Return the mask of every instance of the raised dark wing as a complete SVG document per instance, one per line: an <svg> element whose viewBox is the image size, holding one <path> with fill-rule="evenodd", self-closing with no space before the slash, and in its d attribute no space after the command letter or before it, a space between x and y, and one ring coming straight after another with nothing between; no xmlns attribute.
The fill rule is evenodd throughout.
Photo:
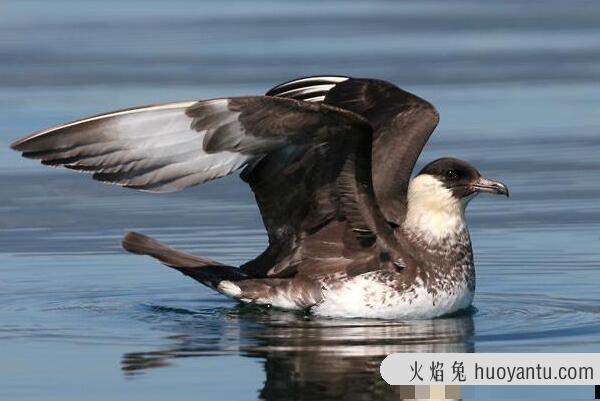
<svg viewBox="0 0 600 401"><path fill-rule="evenodd" d="M349 77L341 76L315 76L311 77L302 78L287 82L270 89L266 94L266 96L273 96L291 98L299 100L314 102L323 102L327 93L337 85L350 79Z"/></svg>
<svg viewBox="0 0 600 401"><path fill-rule="evenodd" d="M326 105L273 97L239 97L204 101L151 106L99 115L33 134L14 143L11 148L23 152L23 156L40 160L46 165L61 166L92 173L95 179L137 189L152 191L175 191L219 177L247 165L242 176L251 186L255 193L272 245L263 256L262 263L254 264L253 273L257 275L293 275L295 265L303 258L302 240L334 219L349 221L354 234L361 240L373 241L376 235L374 204L370 179L371 127L363 118L352 112Z"/></svg>
<svg viewBox="0 0 600 401"><path fill-rule="evenodd" d="M303 78L285 83L271 89L267 94L271 96L280 96L315 102L321 102L354 112L366 118L373 127L372 179L378 205L388 221L399 226L404 219L407 205L406 196L411 174L417 159L429 137L438 124L439 116L435 108L428 102L385 81L369 79L361 79L337 76L322 76Z"/></svg>
<svg viewBox="0 0 600 401"><path fill-rule="evenodd" d="M149 106L119 111L95 116L69 123L24 137L11 145L13 149L22 152L24 157L41 160L44 165L59 166L92 173L94 179L137 189L160 192L176 191L226 175L244 166L255 162L270 152L290 145L326 143L331 133L371 129L360 117L348 112L330 107L291 100L262 97L240 97Z"/></svg>

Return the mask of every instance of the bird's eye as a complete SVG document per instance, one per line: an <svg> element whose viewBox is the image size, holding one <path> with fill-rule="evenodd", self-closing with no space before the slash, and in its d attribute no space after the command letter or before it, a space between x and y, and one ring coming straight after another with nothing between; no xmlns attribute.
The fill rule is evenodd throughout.
<svg viewBox="0 0 600 401"><path fill-rule="evenodd" d="M459 173L455 170L454 170L451 169L446 171L446 178L453 181L458 179L459 177Z"/></svg>

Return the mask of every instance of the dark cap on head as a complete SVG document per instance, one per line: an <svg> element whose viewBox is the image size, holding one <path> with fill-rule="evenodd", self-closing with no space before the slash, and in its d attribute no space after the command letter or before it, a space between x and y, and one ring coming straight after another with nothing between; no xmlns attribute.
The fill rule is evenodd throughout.
<svg viewBox="0 0 600 401"><path fill-rule="evenodd" d="M468 163L459 159L446 157L435 160L429 163L420 171L419 175L425 174L430 175L436 178L458 198L462 198L478 192L488 192L498 194L502 194L508 196L508 189L502 182L494 181L482 177L478 170Z"/></svg>

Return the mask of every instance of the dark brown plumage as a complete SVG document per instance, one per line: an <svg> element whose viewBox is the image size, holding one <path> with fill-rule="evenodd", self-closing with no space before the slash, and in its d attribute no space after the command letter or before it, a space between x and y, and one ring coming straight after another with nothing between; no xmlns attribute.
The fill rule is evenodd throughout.
<svg viewBox="0 0 600 401"><path fill-rule="evenodd" d="M93 173L94 179L136 189L156 192L175 191L220 177L242 168L241 178L253 189L269 238L269 246L260 256L238 268L179 252L141 234L129 233L122 244L130 252L149 255L214 289L241 301L292 308L336 309L330 305L346 288L371 282L380 293L373 296L365 286L361 308L396 310L418 298L422 288L427 294L448 293L450 299L474 282L470 244L466 227L458 226L452 236L439 241L436 233L422 231L418 222L428 217L415 214L420 210L410 203L411 196L424 204L438 196L444 197L447 162L435 161L423 175L418 188L409 194L410 175L422 149L438 122L438 113L431 104L385 81L340 77L310 77L279 85L263 96L240 97L142 107L92 117L33 134L14 143L12 148L45 164ZM502 192L506 187L474 181L482 176L467 164L461 166L467 173L461 190L456 187L448 205L459 205L467 195L483 190ZM464 305L466 298L461 295L445 309ZM433 187L437 194L428 194Z"/></svg>

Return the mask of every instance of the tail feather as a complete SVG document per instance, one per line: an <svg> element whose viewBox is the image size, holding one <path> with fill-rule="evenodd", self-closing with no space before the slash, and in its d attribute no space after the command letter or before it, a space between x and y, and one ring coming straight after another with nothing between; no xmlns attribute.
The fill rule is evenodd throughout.
<svg viewBox="0 0 600 401"><path fill-rule="evenodd" d="M177 270L186 275L214 289L218 289L219 283L226 280L232 282L243 280L249 278L241 270L235 267L225 265L207 258L192 255L172 248L152 238L136 232L129 232L124 237L122 241L122 245L125 250L135 254L151 256L167 266Z"/></svg>
<svg viewBox="0 0 600 401"><path fill-rule="evenodd" d="M316 281L287 278L255 278L249 276L236 267L224 265L210 259L182 252L163 244L153 238L134 232L128 232L122 240L123 248L132 253L151 256L167 266L172 268L229 297L242 302L274 306L287 309L298 309L311 307L321 298L321 285Z"/></svg>

